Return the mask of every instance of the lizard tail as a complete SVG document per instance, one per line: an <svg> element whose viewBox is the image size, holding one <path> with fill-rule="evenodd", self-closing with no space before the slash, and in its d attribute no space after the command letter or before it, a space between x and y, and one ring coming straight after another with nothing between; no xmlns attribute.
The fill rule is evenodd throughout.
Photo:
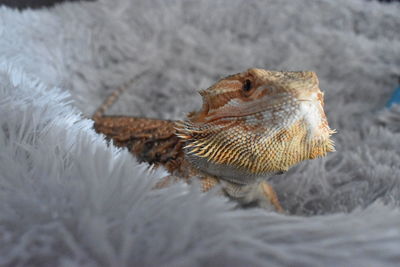
<svg viewBox="0 0 400 267"><path fill-rule="evenodd" d="M145 71L141 72L143 73L139 73L136 77L126 84L114 90L103 102L99 108L97 108L92 117L92 120L96 121L97 120L101 118L105 113L119 98L121 94L125 91L126 91L130 84L131 84L139 78Z"/></svg>
<svg viewBox="0 0 400 267"><path fill-rule="evenodd" d="M92 119L96 121L97 120L102 117L105 113L116 101L122 93L126 90L128 86L121 86L115 90L105 99L101 105L95 112L92 117Z"/></svg>

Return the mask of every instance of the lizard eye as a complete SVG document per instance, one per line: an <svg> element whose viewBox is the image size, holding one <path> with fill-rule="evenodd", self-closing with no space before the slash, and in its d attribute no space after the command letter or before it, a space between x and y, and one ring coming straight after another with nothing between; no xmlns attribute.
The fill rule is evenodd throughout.
<svg viewBox="0 0 400 267"><path fill-rule="evenodd" d="M252 85L251 81L247 79L246 81L245 79L245 81L242 88L244 92L248 92L252 89Z"/></svg>

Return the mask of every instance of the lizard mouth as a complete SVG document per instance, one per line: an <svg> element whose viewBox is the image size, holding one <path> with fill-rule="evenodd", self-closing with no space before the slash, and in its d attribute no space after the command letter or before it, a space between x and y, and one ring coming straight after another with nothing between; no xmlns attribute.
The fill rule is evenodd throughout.
<svg viewBox="0 0 400 267"><path fill-rule="evenodd" d="M256 105L245 107L241 107L240 110L234 110L234 108L227 108L223 111L219 111L218 114L213 114L210 112L208 117L206 120L207 123L211 123L221 121L228 121L240 118L252 117L263 116L267 118L270 117L276 117L275 113L285 114L284 117L289 118L295 115L287 110L296 110L300 108L302 103L310 103L313 107L314 105L317 107L321 104L318 100L312 99L303 99L298 99L286 105L271 105L267 104L261 105ZM325 116L320 113L321 117L325 117ZM269 123L274 124L271 120ZM264 122L268 123L268 119Z"/></svg>

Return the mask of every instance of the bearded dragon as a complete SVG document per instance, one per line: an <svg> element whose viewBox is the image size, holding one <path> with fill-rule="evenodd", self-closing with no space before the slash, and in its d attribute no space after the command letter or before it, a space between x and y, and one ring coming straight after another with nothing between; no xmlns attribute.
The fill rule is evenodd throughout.
<svg viewBox="0 0 400 267"><path fill-rule="evenodd" d="M312 71L284 72L252 68L244 72L223 78L207 89L199 92L203 100L203 105L199 111L189 113L184 121L174 121L120 116L104 116L104 110L114 102L122 90L115 92L93 116L95 130L113 141L116 146L126 147L141 161L164 166L171 175L158 184L158 187L167 186L176 176L190 181L195 177L200 180L204 192L219 184L223 193L243 205L254 203L263 208L283 211L276 194L266 178L286 171L294 165L302 161L324 156L329 152L334 151L334 144L330 137L334 132L329 126L323 108L323 94L320 90L317 75Z"/></svg>

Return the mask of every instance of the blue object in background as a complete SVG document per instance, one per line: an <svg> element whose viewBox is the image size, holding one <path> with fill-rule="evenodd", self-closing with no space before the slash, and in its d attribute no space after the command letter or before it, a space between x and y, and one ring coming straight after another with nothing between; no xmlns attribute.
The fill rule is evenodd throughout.
<svg viewBox="0 0 400 267"><path fill-rule="evenodd" d="M391 97L386 104L386 107L389 108L394 104L400 104L400 84L394 91Z"/></svg>

